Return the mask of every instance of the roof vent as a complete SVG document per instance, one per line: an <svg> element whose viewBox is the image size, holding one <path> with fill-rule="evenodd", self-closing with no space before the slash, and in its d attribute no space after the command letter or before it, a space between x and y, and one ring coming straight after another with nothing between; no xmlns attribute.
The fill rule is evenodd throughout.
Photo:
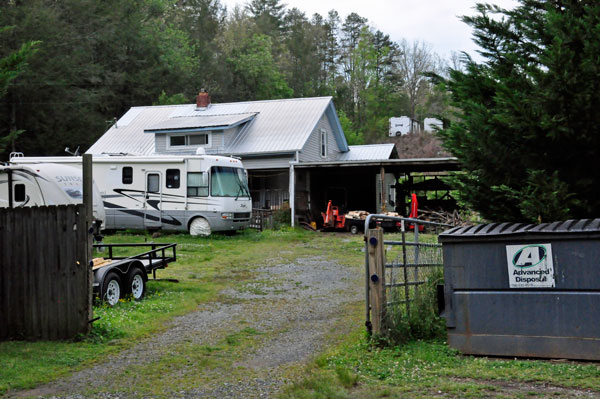
<svg viewBox="0 0 600 399"><path fill-rule="evenodd" d="M201 147L196 149L196 155L206 155L206 153L205 148Z"/></svg>
<svg viewBox="0 0 600 399"><path fill-rule="evenodd" d="M206 109L210 107L211 101L210 95L204 90L206 89L201 89L196 99L197 110L202 110Z"/></svg>

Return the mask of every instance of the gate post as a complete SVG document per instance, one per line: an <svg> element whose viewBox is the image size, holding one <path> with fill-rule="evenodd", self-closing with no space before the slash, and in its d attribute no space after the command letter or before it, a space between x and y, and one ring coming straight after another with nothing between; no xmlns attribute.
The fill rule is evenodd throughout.
<svg viewBox="0 0 600 399"><path fill-rule="evenodd" d="M385 260L383 236L383 229L368 229L367 234L369 282L369 301L371 305L371 312L372 332L376 334L381 334L382 324L385 313L386 302L385 293Z"/></svg>

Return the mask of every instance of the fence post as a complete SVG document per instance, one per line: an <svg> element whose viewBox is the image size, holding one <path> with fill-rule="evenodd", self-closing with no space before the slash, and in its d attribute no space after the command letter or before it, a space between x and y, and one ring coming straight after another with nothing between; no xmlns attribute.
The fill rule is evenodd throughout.
<svg viewBox="0 0 600 399"><path fill-rule="evenodd" d="M377 334L381 333L383 318L385 314L386 301L385 296L385 260L383 236L383 229L369 229L367 233L368 258L369 272L369 301L371 305L371 312L372 332Z"/></svg>

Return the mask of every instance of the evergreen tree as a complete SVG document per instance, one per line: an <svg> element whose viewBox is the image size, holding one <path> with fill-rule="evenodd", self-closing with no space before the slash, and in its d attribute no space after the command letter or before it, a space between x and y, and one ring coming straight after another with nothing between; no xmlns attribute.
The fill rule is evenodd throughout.
<svg viewBox="0 0 600 399"><path fill-rule="evenodd" d="M462 70L452 70L446 84L451 93L451 103L461 111L453 115L459 119L441 133L446 147L458 157L465 172L456 179L462 190L464 200L488 219L501 221L550 221L571 218L597 217L600 212L600 186L596 167L600 149L600 136L597 131L600 121L600 62L600 3L594 0L566 0L560 1L520 0L520 4L511 11L492 5L478 4L476 16L462 18L472 27L484 62L479 64L466 55Z"/></svg>

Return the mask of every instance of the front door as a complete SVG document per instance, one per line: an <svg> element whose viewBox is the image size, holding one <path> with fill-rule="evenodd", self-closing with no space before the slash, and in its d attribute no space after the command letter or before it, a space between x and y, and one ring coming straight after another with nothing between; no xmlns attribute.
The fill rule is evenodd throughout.
<svg viewBox="0 0 600 399"><path fill-rule="evenodd" d="M160 228L162 224L162 191L161 176L159 172L146 172L146 185L144 207L144 228L149 229Z"/></svg>

